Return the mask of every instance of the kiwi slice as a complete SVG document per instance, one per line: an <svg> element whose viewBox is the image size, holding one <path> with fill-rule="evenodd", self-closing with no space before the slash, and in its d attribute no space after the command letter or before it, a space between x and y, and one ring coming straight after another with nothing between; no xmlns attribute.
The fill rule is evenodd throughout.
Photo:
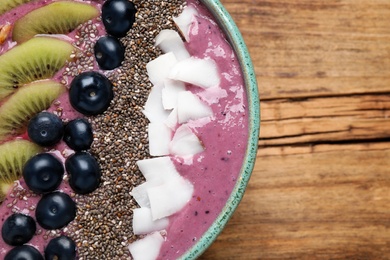
<svg viewBox="0 0 390 260"><path fill-rule="evenodd" d="M28 2L32 0L1 0L0 11L0 15L1 15L10 10L20 5Z"/></svg>
<svg viewBox="0 0 390 260"><path fill-rule="evenodd" d="M42 151L42 148L35 144L29 141L25 140L14 140L0 145L0 202L2 201L9 191L13 184L15 180L20 179L22 175L22 171L25 164L29 159L38 153Z"/></svg>
<svg viewBox="0 0 390 260"><path fill-rule="evenodd" d="M70 43L53 37L35 37L30 40L20 45L13 48L7 52L0 56L0 100L13 93L16 89L25 84L30 83L36 80L51 78L59 70L64 66L67 60L70 60L70 56L74 48Z"/></svg>
<svg viewBox="0 0 390 260"><path fill-rule="evenodd" d="M13 95L7 100L4 103L0 108L0 142L12 135L22 134L26 130L26 126L29 120L35 115L41 111L47 109L59 95L65 92L66 88L61 84L50 80L45 81L38 81L22 87Z"/></svg>
<svg viewBox="0 0 390 260"><path fill-rule="evenodd" d="M91 5L79 2L59 1L37 9L29 13L15 22L13 32L13 40L19 43L23 42L31 38L37 34L67 34L75 29L79 25L91 19L96 17L100 14L98 9Z"/></svg>

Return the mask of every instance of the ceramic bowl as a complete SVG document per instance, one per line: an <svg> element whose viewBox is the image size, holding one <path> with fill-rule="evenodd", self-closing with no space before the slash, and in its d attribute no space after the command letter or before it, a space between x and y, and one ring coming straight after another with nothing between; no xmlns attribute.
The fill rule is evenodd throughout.
<svg viewBox="0 0 390 260"><path fill-rule="evenodd" d="M195 259L201 255L214 241L221 232L231 217L241 200L243 196L254 166L258 144L258 140L260 124L259 98L256 77L250 56L241 34L234 21L220 1L216 0L201 0L213 16L214 20L218 23L236 53L240 63L244 79L248 100L249 122L249 135L245 158L240 172L238 180L225 206L211 226L198 241L195 245L186 252L180 259Z"/></svg>

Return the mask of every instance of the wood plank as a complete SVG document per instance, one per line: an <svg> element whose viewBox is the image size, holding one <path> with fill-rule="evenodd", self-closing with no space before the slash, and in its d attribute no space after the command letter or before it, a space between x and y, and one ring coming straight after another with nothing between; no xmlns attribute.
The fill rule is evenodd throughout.
<svg viewBox="0 0 390 260"><path fill-rule="evenodd" d="M267 122L288 120L300 118L317 118L333 116L354 117L365 119L378 118L388 118L390 115L390 92L389 94L377 95L354 95L336 97L322 98L290 99L283 99L272 101L264 101L261 105L261 118L262 122Z"/></svg>
<svg viewBox="0 0 390 260"><path fill-rule="evenodd" d="M390 137L390 95L353 95L347 96L322 98L292 99L282 99L270 101L262 101L261 106L262 117L260 146L291 144L336 142L356 140L367 140L384 139Z"/></svg>
<svg viewBox="0 0 390 260"><path fill-rule="evenodd" d="M226 0L223 3L232 15L242 32L252 57L257 75L260 95L262 100L281 98L339 95L370 92L372 93L389 91L387 87L390 81L390 55L390 2L385 0L341 0L317 1L307 0L277 1L273 0L263 1L258 0L248 1Z"/></svg>
<svg viewBox="0 0 390 260"><path fill-rule="evenodd" d="M244 198L233 217L221 235L201 259L323 259L390 259L390 177L389 173L390 163L390 148L380 143L369 143L364 146L360 144L344 145L315 145L311 153L291 152L281 156L270 151L278 148L266 148L259 150L256 166ZM343 156L340 156L340 151L344 151Z"/></svg>

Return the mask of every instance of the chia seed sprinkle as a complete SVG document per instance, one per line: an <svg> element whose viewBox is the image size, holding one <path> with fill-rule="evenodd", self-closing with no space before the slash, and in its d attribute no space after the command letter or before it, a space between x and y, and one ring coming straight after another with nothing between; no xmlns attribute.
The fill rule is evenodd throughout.
<svg viewBox="0 0 390 260"><path fill-rule="evenodd" d="M133 0L138 10L133 27L121 41L126 48L125 60L120 68L107 72L106 75L114 85L114 98L108 110L101 115L89 118L94 130L94 141L90 151L98 161L101 168L102 176L100 187L89 195L74 195L78 207L76 219L67 227L68 233L77 245L77 252L80 260L89 259L132 259L126 246L137 238L132 231L132 210L138 206L130 194L132 188L145 181L136 165L137 161L145 158L149 158L147 130L148 121L143 114L142 110L152 86L148 79L146 71L146 64L160 55L161 51L154 47L154 39L159 32L164 29L176 29L171 18L180 14L185 4L184 0L156 1L147 1ZM79 52L73 53L74 60L68 63L63 73L63 81L69 83L68 76L73 77L84 71L90 70L94 67L93 46L94 40L98 34L98 30L94 24L89 23L79 26L75 46L83 46L83 53Z"/></svg>

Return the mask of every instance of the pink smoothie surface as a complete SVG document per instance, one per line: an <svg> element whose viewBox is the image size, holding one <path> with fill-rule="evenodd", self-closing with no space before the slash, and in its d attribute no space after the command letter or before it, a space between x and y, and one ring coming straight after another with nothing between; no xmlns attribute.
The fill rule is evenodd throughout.
<svg viewBox="0 0 390 260"><path fill-rule="evenodd" d="M193 129L205 147L204 151L198 154L189 162L180 158L171 157L180 174L193 183L194 187L193 197L183 210L170 217L170 223L166 230L165 242L162 247L158 259L175 259L179 257L192 247L209 228L223 209L237 181L243 163L248 137L248 115L246 107L247 99L240 66L236 56L230 45L206 8L194 0L189 0L187 4L195 7L199 13L191 26L190 40L185 44L191 55L200 58L210 57L216 61L221 77L221 82L219 87L206 90L201 89L195 86L187 86L188 90L192 91L212 107L214 115L210 122L190 122L189 126ZM6 218L14 212L20 212L35 217L34 210L40 196L32 194L21 179L0 207L0 225L2 225ZM12 23L18 18L31 10L44 5L53 1L44 0L26 4L13 10L0 18L1 23L8 22ZM35 246L41 253L54 233L37 226L38 232L28 244ZM69 105L67 93L59 98L61 109L61 118L66 119L71 119L82 116ZM62 160L73 152L63 142L53 148L53 153ZM0 237L0 260L11 249ZM0 55L15 45L10 39L0 48ZM58 189L70 194L72 192L65 180ZM56 111L59 105L53 105L48 111ZM96 1L91 3L96 5L100 8L101 1ZM100 35L105 35L104 30L99 29ZM60 231L66 235L67 228ZM60 71L54 78L59 79ZM70 34L70 39L74 38L74 34ZM68 83L73 79L67 78ZM103 28L99 22L99 28Z"/></svg>
<svg viewBox="0 0 390 260"><path fill-rule="evenodd" d="M190 165L186 165L182 160L176 158L175 163L179 172L194 184L194 192L191 201L178 213L170 217L170 224L167 230L166 242L162 246L158 259L177 259L193 246L210 227L213 222L222 211L237 181L243 163L248 137L248 116L246 106L247 100L240 65L232 48L206 8L195 1L188 1L187 4L195 7L199 14L191 26L190 33L190 39L186 46L191 55L200 58L209 57L216 61L221 77L220 89L203 90L196 87L188 88L208 102L218 98L218 102L211 105L215 118L210 122L199 127L195 121L192 125L206 148L203 153L198 154Z"/></svg>

